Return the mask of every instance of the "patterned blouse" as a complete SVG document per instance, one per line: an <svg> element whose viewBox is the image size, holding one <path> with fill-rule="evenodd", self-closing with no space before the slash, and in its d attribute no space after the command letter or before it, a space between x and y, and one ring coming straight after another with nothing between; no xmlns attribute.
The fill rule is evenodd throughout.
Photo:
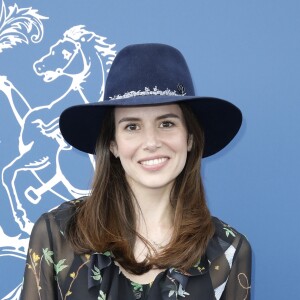
<svg viewBox="0 0 300 300"><path fill-rule="evenodd" d="M140 284L133 282L124 276L117 264L114 263L114 258L111 252L76 255L64 235L65 228L69 219L75 210L76 201L64 202L60 207L51 212L43 214L36 223L31 234L24 278L21 300L129 300L145 299L154 300L173 300L177 299L196 300L246 300L250 299L251 261L251 248L245 237L218 219L214 217L215 233L209 243L206 253L194 266L184 273L171 267L159 273L151 284Z"/></svg>

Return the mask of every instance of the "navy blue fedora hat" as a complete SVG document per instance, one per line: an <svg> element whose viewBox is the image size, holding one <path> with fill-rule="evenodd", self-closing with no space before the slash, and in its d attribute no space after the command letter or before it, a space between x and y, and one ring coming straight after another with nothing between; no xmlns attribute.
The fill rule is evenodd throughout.
<svg viewBox="0 0 300 300"><path fill-rule="evenodd" d="M95 153L95 148L103 120L109 107L124 106L158 105L176 103L185 103L191 107L194 114L203 128L205 136L205 145L203 157L213 155L225 147L236 135L242 123L242 115L239 109L230 102L216 98L195 96L192 79L186 62L182 54L176 48L163 44L138 44L127 46L118 53L110 69L106 82L104 100L100 102L73 106L66 109L60 116L60 129L63 136L69 144L82 151L93 154Z"/></svg>

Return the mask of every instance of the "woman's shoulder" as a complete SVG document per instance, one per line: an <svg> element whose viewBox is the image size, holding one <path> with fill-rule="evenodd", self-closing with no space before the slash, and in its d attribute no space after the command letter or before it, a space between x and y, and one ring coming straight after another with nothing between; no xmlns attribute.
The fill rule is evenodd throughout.
<svg viewBox="0 0 300 300"><path fill-rule="evenodd" d="M49 217L53 218L58 226L59 226L60 230L64 232L67 225L69 221L74 215L75 214L77 209L87 197L82 197L80 198L71 200L63 203L49 213Z"/></svg>
<svg viewBox="0 0 300 300"><path fill-rule="evenodd" d="M46 225L51 227L52 228L57 227L57 228L60 232L64 232L69 221L74 215L76 212L76 210L80 204L84 201L85 201L86 197L80 197L82 198L75 199L68 201L64 202L57 207L50 211L42 214L38 220L37 220L33 229L38 230L42 228Z"/></svg>
<svg viewBox="0 0 300 300"><path fill-rule="evenodd" d="M65 233L65 229L67 224L70 219L74 214L76 210L77 205L85 199L81 198L79 199L73 200L65 202L54 209L41 215L34 225L31 233L30 240L28 248L30 253L32 252L32 255L38 255L34 258L38 259L41 256L43 252L49 250L51 255L53 254L53 250L57 252L56 245L67 247L68 251L70 251L68 242L66 244Z"/></svg>
<svg viewBox="0 0 300 300"><path fill-rule="evenodd" d="M235 239L234 238L238 237L239 238L245 238L245 235L244 235L226 222L214 216L211 218L215 228L215 235L222 239L223 240L227 241L231 241Z"/></svg>
<svg viewBox="0 0 300 300"><path fill-rule="evenodd" d="M227 223L216 217L212 217L212 219L215 229L214 235L210 241L208 247L208 254L214 258L218 256L222 255L231 251L238 252L241 248L244 251L251 253L251 248L250 244L247 239L246 236Z"/></svg>
<svg viewBox="0 0 300 300"><path fill-rule="evenodd" d="M58 218L56 219L67 217L75 213L75 212L77 208L87 197L82 197L80 198L79 198L71 200L64 202L49 212L49 215L53 215L53 217Z"/></svg>

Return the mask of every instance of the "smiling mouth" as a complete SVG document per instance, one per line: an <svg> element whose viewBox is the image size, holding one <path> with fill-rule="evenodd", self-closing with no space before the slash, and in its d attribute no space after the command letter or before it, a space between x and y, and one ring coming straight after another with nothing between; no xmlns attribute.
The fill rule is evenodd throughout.
<svg viewBox="0 0 300 300"><path fill-rule="evenodd" d="M162 158L160 158L149 160L140 161L140 165L141 164L145 166L153 166L161 164L168 160L168 158L164 157Z"/></svg>

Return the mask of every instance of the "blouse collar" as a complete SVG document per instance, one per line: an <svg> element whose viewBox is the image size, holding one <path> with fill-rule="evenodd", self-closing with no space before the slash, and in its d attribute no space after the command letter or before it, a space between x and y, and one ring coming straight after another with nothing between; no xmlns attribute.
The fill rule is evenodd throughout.
<svg viewBox="0 0 300 300"><path fill-rule="evenodd" d="M235 237L236 233L233 229L223 222L216 218L212 218L215 226L215 232L213 236L209 242L205 255L192 267L185 272L174 268L170 268L166 271L166 275L173 283L175 282L178 287L179 292L184 293L187 284L190 277L199 276L206 274L209 270L210 264L216 259L222 255L224 255L225 251L230 247ZM108 251L104 253L96 253L91 254L90 263L88 267L88 289L101 284L102 279L101 275L102 273L101 271L111 266L113 258L111 251Z"/></svg>

